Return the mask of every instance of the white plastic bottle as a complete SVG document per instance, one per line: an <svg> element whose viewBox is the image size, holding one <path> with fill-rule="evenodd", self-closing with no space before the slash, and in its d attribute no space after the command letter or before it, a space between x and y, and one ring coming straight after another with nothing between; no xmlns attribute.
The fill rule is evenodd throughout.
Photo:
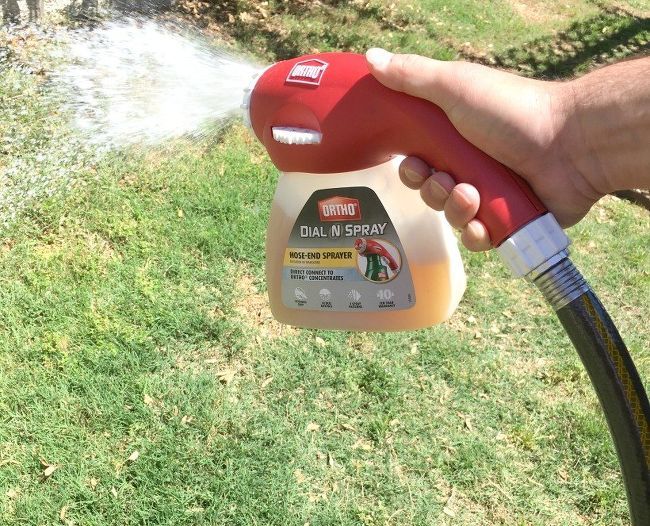
<svg viewBox="0 0 650 526"><path fill-rule="evenodd" d="M361 171L335 174L282 173L276 191L268 227L266 247L266 271L271 309L275 319L287 324L304 327L353 330L388 331L422 328L444 321L454 312L465 290L466 279L456 240L443 215L428 208L416 193L402 184L397 173L400 157L385 164Z"/></svg>

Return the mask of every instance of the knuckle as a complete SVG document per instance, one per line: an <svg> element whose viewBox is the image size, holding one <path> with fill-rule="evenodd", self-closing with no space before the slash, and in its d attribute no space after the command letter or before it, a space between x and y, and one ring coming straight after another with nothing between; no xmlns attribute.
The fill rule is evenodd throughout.
<svg viewBox="0 0 650 526"><path fill-rule="evenodd" d="M422 59L418 55L412 54L401 54L393 56L392 61L392 65L395 70L396 76L398 80L398 89L401 90L407 85L409 77L413 74L413 72L418 70L418 65Z"/></svg>
<svg viewBox="0 0 650 526"><path fill-rule="evenodd" d="M415 67L417 70L417 65L420 59L419 55L411 54L402 54L396 56L396 65L398 72L405 75L413 71Z"/></svg>

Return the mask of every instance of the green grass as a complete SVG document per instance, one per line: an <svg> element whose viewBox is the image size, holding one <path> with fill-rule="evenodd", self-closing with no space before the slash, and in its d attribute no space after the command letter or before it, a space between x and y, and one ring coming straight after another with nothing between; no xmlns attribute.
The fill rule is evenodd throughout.
<svg viewBox="0 0 650 526"><path fill-rule="evenodd" d="M179 141L149 152L124 151L98 160L83 151L67 156L64 118L40 96L41 79L12 68L0 71L2 135L24 138L0 157L4 169L20 158L29 159L29 173L45 179L56 173L56 161L75 173L74 184L52 196L38 195L21 203L19 219L3 229L0 261L0 525L416 525L449 524L478 525L626 525L625 497L612 444L588 379L563 331L541 298L523 282L510 280L494 254L463 254L470 283L463 302L449 323L426 330L392 334L352 333L290 329L271 320L265 297L263 236L277 173L248 132L237 124L215 140L194 143ZM608 197L571 231L575 259L612 313L645 380L650 379L650 330L645 322L650 292L649 217L645 210ZM453 57L455 47L422 36L422 45ZM478 3L457 4L459 26L475 15ZM360 47L374 39L375 17L359 28ZM496 21L475 22L479 38L499 32ZM326 41L314 32L318 47L340 46L344 40ZM343 17L352 7L328 6ZM351 28L334 26L333 33L347 34ZM48 478L43 474L49 464L57 467Z"/></svg>
<svg viewBox="0 0 650 526"><path fill-rule="evenodd" d="M190 0L183 5L194 6L188 15L203 25L214 28L216 19L219 34L234 39L236 45L270 60L290 58L301 53L344 49L361 53L371 46L382 46L396 52L413 52L444 59L459 57L488 61L529 75L548 76L550 72L540 69L544 64L557 76L580 72L594 65L633 54L648 46L650 27L650 5L647 1L613 2L597 0L501 0L486 2L479 0L431 0L386 2L375 0L357 0L350 2L327 0L316 2L297 0L292 2L272 1L261 4L252 0L234 2L215 0L199 3Z"/></svg>

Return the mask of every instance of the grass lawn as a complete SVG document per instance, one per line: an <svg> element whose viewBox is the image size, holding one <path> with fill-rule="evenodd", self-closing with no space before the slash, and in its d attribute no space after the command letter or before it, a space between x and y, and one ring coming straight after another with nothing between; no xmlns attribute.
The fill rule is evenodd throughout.
<svg viewBox="0 0 650 526"><path fill-rule="evenodd" d="M124 151L98 157L77 144L56 107L39 94L47 87L37 68L24 65L35 53L5 36L0 45L12 50L10 61L0 62L0 206L3 228L0 247L0 525L576 525L625 525L627 509L615 454L590 382L561 327L539 295L523 282L510 280L494 254L463 254L470 284L459 309L448 323L427 330L388 334L313 331L281 326L271 319L264 292L264 234L277 173L248 131L236 123L220 136L199 142L176 141L150 151ZM373 43L450 58L466 55L538 76L566 76L648 45L647 3L595 2L585 0L497 2L424 0L417 2L328 2L314 8L301 1L224 9L221 31L239 47L270 59L315 49L362 49ZM609 196L571 231L574 258L611 312L647 385L650 378L648 303L650 292L649 212Z"/></svg>

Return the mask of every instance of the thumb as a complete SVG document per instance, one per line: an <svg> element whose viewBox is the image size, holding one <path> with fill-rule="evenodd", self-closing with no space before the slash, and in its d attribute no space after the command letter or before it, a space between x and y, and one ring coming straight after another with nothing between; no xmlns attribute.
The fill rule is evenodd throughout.
<svg viewBox="0 0 650 526"><path fill-rule="evenodd" d="M445 111L452 107L458 99L458 86L457 77L453 62L440 61L413 54L393 54L381 48L371 48L366 53L366 57L371 73L383 84L391 89L431 101L439 106Z"/></svg>

